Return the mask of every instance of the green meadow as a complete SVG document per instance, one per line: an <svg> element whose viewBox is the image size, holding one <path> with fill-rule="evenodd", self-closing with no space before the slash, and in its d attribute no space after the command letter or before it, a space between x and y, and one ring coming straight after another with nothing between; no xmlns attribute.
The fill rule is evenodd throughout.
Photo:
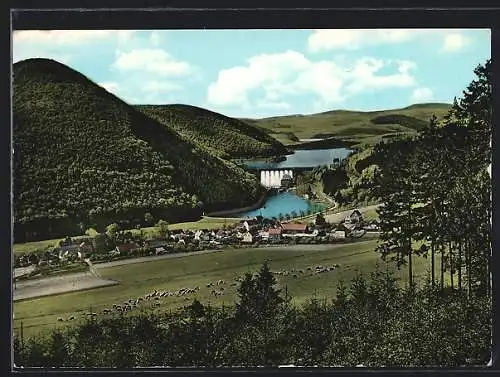
<svg viewBox="0 0 500 377"><path fill-rule="evenodd" d="M378 262L385 271L386 265L374 250L377 243L376 238L347 244L329 245L306 245L289 248L264 248L230 249L220 252L124 265L100 269L101 276L118 281L118 285L21 301L14 303L14 331L19 332L22 321L24 337L59 326L64 326L69 322L57 322L58 317L65 318L75 314L76 320L81 319L85 313L91 311L99 313L115 304L119 305L130 299L135 299L153 290L177 291L181 288L201 288L194 294L177 297L164 297L159 300L160 306L154 310L170 311L189 303L196 296L202 303L210 303L214 305L231 304L235 302L237 285L231 285L237 277L249 272L256 272L267 259L272 271L301 269L304 273L296 273L297 277L276 275L280 287L287 290L295 304L300 304L315 294L320 298L330 299L334 297L339 279L349 283L358 270L367 273L372 272ZM415 258L414 265L416 279L424 279L427 274L429 261L423 258ZM216 297L211 294L212 287L205 286L220 279L225 281L223 294ZM307 270L307 266L331 266L338 263L339 268L333 271L317 274ZM397 273L403 285L407 275L406 269L398 270L390 263L386 266ZM151 310L149 304L142 304L143 310ZM133 313L141 310L139 307L128 313Z"/></svg>

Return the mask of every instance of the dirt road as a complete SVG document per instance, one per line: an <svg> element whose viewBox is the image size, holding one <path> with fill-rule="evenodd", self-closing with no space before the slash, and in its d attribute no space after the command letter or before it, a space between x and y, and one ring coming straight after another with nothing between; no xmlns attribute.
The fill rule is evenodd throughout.
<svg viewBox="0 0 500 377"><path fill-rule="evenodd" d="M79 272L81 273L76 273L38 279L29 280L21 282L17 282L14 290L13 291L13 300L16 301L26 299L75 291L84 290L117 284L115 281L99 278L89 272Z"/></svg>

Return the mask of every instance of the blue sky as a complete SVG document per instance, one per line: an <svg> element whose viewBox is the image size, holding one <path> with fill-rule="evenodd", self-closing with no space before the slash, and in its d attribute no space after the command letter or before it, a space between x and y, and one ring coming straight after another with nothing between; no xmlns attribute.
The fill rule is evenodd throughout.
<svg viewBox="0 0 500 377"><path fill-rule="evenodd" d="M138 31L126 30L76 31L15 31L13 35L12 52L14 62L33 57L43 57L55 59L77 70L129 103L136 104L158 104L181 103L203 107L229 116L246 117L264 117L292 114L306 114L337 109L360 110L372 110L404 107L415 103L430 102L452 102L454 96L459 96L474 76L473 69L491 56L490 30L486 29L383 29L348 30L172 30Z"/></svg>

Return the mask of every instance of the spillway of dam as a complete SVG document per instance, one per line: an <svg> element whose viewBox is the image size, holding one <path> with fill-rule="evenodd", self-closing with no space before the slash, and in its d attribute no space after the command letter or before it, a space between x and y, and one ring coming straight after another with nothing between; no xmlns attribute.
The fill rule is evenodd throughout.
<svg viewBox="0 0 500 377"><path fill-rule="evenodd" d="M261 184L265 187L272 188L277 188L281 187L282 180L285 175L290 176L288 177L293 178L293 170L264 170L260 172L260 180Z"/></svg>

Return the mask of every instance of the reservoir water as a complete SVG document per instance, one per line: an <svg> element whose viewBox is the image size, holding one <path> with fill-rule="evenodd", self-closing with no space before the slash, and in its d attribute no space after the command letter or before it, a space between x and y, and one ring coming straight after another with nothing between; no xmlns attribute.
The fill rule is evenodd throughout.
<svg viewBox="0 0 500 377"><path fill-rule="evenodd" d="M277 162L273 162L263 159L254 159L240 160L241 163L252 169L273 169L296 168L313 168L319 166L329 165L333 163L334 159L344 160L351 152L351 150L346 148L332 148L330 149L298 150L296 150L294 154L286 155L284 161Z"/></svg>
<svg viewBox="0 0 500 377"><path fill-rule="evenodd" d="M310 168L312 169L318 166L331 165L335 159L344 160L353 150L344 148L332 148L330 149L320 149L296 150L294 154L286 155L284 161L273 162L268 159L252 159L240 160L238 161L251 169L272 171L278 169ZM238 213L230 216L239 217L253 217L261 215L267 218L278 218L287 214L292 215L293 211L297 217L303 212L307 213L308 211L315 212L321 211L325 205L309 201L290 192L280 192L269 197L261 208L254 210Z"/></svg>
<svg viewBox="0 0 500 377"><path fill-rule="evenodd" d="M321 204L310 201L300 197L290 192L281 192L269 197L265 203L261 208L232 215L230 217L255 217L261 215L266 218L270 218L274 217L279 218L280 214L284 216L287 214L292 215L292 212L295 212L295 216L299 216L302 210L306 215L309 210L313 212L322 210L325 206Z"/></svg>

